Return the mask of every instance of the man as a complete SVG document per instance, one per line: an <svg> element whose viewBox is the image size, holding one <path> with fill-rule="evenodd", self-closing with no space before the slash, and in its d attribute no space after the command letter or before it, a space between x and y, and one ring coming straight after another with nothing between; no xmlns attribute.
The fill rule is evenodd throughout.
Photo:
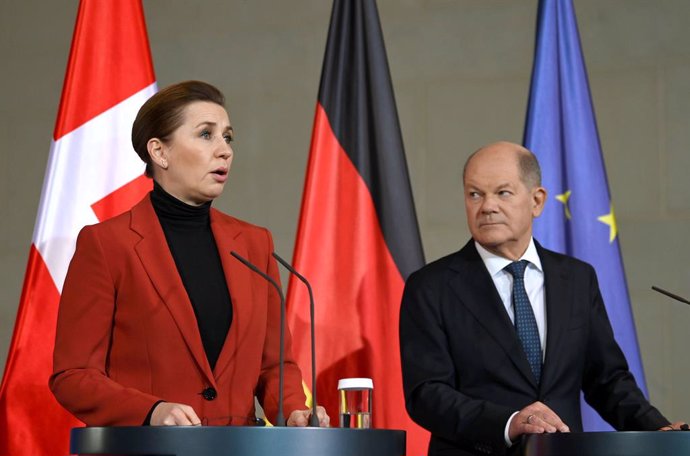
<svg viewBox="0 0 690 456"><path fill-rule="evenodd" d="M532 220L542 213L547 193L541 185L541 173L535 155L518 145L501 141L478 150L466 162L463 177L467 223L473 238L459 251L430 264L408 277L401 307L400 338L406 406L411 417L432 433L428 455L515 454L519 446L514 444L522 434L581 431L580 392L605 419L619 430L645 430L670 429L669 421L645 399L629 370L623 354L615 341L592 266L543 248L532 238Z"/></svg>

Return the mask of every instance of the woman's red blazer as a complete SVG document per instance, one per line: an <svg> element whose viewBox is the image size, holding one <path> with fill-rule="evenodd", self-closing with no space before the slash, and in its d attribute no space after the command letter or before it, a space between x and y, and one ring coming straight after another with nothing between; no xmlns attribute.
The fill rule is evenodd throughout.
<svg viewBox="0 0 690 456"><path fill-rule="evenodd" d="M141 425L152 407L159 400L191 405L204 424L245 424L254 414L254 395L258 397L269 419L274 419L277 411L280 302L278 295L270 284L230 255L234 250L279 281L276 263L272 257L273 243L269 231L211 209L211 225L232 299L233 321L215 368L211 371L202 343L192 306L177 270L159 221L148 196L128 212L99 224L85 227L79 234L76 250L68 271L60 302L51 389L59 402L79 419L91 426ZM290 336L287 332L284 407L287 415L293 410L306 408L300 371L291 354Z"/></svg>

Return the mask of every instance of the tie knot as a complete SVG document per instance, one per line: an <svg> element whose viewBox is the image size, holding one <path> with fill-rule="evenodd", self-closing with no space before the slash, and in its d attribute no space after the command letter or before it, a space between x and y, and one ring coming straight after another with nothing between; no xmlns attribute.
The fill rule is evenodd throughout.
<svg viewBox="0 0 690 456"><path fill-rule="evenodd" d="M520 279L524 278L524 273L526 268L528 264L528 260L520 260L522 261L517 261L507 265L504 269L512 275L516 279Z"/></svg>

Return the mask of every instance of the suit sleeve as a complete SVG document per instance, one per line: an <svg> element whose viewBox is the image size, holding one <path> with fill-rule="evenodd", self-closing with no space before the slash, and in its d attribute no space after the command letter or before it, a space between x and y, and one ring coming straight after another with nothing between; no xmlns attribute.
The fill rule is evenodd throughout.
<svg viewBox="0 0 690 456"><path fill-rule="evenodd" d="M267 282L268 289L267 316L267 327L262 358L262 362L259 385L257 392L258 398L263 407L267 417L271 422L275 422L278 409L279 397L279 368L281 305L280 297L272 285ZM301 372L292 354L291 335L285 321L285 344L284 349L285 359L283 407L286 421L292 411L306 409ZM274 250L272 238L269 231L265 229L267 248L266 255L266 272L280 285L280 279L276 262L271 254Z"/></svg>
<svg viewBox="0 0 690 456"><path fill-rule="evenodd" d="M603 302L595 272L591 267L587 265L589 292L592 305L590 317L590 332L588 340L588 354L583 379L583 389L587 402L601 414L603 418L618 430L631 431L647 431L656 430L669 424L668 420L654 407L646 399L629 370L624 354L615 340L610 322Z"/></svg>
<svg viewBox="0 0 690 456"><path fill-rule="evenodd" d="M456 381L456 368L461 370L463 366L455 366L448 346L447 329L444 323L439 302L439 286L425 281L416 272L407 281L402 299L400 319L400 341L404 390L407 410L413 420L436 436L487 452L487 448L505 449L504 428L514 409L488 401L471 397L460 392Z"/></svg>
<svg viewBox="0 0 690 456"><path fill-rule="evenodd" d="M106 360L110 346L117 291L113 282L101 244L93 227L85 227L78 236L76 250L69 267L59 305L57 329L53 361L53 373L50 378L49 385L58 402L79 419L89 425L107 426L112 425L141 425L154 404L161 399L134 389L122 386L108 377Z"/></svg>

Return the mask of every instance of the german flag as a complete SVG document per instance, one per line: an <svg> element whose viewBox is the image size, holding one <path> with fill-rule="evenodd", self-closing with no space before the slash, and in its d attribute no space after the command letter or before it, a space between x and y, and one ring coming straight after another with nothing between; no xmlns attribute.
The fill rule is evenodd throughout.
<svg viewBox="0 0 690 456"><path fill-rule="evenodd" d="M418 456L427 452L428 434L412 422L405 410L402 385L398 333L399 308L405 280L410 273L424 265L424 260L386 53L375 0L334 0L323 66L293 262L294 267L312 281L316 305L317 387L319 404L326 407L334 426L338 421L337 384L339 378L370 377L374 382L373 423L376 428L403 429L407 431L407 455ZM293 348L306 380L311 378L308 299L305 289L291 279L288 297L289 321L294 340Z"/></svg>

